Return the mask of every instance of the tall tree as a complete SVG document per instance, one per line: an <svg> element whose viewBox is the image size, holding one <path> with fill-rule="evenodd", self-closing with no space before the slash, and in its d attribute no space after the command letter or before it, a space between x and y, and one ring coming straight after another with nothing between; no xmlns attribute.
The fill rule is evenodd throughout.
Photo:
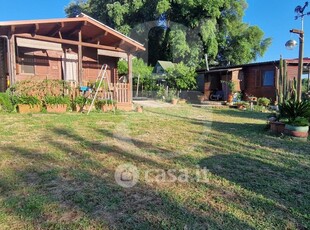
<svg viewBox="0 0 310 230"><path fill-rule="evenodd" d="M177 62L182 61L190 66L196 67L200 65L204 65L204 53L208 54L210 61L216 61L223 65L234 64L248 63L263 55L271 43L270 37L265 39L263 31L258 26L250 26L242 21L245 10L247 6L246 0L130 0L120 0L116 1L108 0L79 0L67 6L66 10L67 16L72 16L79 11L84 11L95 18L127 35L129 35L141 42L145 44L148 50L148 56L149 64L155 64L158 59L162 59Z"/></svg>

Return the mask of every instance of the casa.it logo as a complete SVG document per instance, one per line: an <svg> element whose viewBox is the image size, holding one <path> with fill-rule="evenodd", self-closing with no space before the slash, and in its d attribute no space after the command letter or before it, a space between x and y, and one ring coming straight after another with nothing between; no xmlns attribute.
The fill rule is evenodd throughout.
<svg viewBox="0 0 310 230"><path fill-rule="evenodd" d="M114 176L115 176L115 180L119 186L126 188L131 188L135 186L138 182L139 178L139 172L136 166L135 166L131 164L124 164L120 165L116 168Z"/></svg>

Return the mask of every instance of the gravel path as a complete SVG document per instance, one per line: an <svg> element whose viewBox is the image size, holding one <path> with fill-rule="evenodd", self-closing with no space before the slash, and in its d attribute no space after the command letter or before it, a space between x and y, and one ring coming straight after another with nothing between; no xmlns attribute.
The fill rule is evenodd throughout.
<svg viewBox="0 0 310 230"><path fill-rule="evenodd" d="M139 105L144 107L159 108L167 107L171 107L176 106L169 103L159 101L151 100L135 100L132 102L136 105Z"/></svg>

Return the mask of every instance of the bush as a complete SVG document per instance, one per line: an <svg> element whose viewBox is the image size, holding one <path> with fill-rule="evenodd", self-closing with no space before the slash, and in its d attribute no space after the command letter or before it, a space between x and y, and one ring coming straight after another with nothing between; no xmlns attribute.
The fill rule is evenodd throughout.
<svg viewBox="0 0 310 230"><path fill-rule="evenodd" d="M167 98L166 99L167 102L170 102L174 99L178 98L178 94L176 89L169 89Z"/></svg>
<svg viewBox="0 0 310 230"><path fill-rule="evenodd" d="M19 96L16 95L12 96L12 102L14 105L21 104L27 104L32 106L36 105L40 105L41 103L42 102L38 99L39 98L35 96L21 95Z"/></svg>
<svg viewBox="0 0 310 230"><path fill-rule="evenodd" d="M8 93L0 93L0 111L11 112L14 110L14 106L13 105L10 97Z"/></svg>
<svg viewBox="0 0 310 230"><path fill-rule="evenodd" d="M263 98L259 98L257 104L258 102L258 105L267 107L268 106L269 106L271 101L269 101L271 100L265 97L261 97Z"/></svg>
<svg viewBox="0 0 310 230"><path fill-rule="evenodd" d="M52 96L48 95L50 96L45 96L44 99L44 103L47 105L57 105L64 104L69 105L70 103L70 98L67 96Z"/></svg>

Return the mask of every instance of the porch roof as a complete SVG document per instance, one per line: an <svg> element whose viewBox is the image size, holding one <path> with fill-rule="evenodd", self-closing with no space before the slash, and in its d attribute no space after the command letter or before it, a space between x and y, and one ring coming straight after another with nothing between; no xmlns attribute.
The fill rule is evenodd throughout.
<svg viewBox="0 0 310 230"><path fill-rule="evenodd" d="M51 19L43 20L34 20L14 21L0 22L0 35L28 35L28 37L40 40L48 40L54 39L55 42L61 43L67 41L72 41L76 42L79 41L79 31L81 31L82 37L82 42L89 44L94 48L113 47L115 51L128 51L126 52L144 51L145 49L143 45L136 41L109 27L85 14L80 14L78 17L74 18Z"/></svg>

